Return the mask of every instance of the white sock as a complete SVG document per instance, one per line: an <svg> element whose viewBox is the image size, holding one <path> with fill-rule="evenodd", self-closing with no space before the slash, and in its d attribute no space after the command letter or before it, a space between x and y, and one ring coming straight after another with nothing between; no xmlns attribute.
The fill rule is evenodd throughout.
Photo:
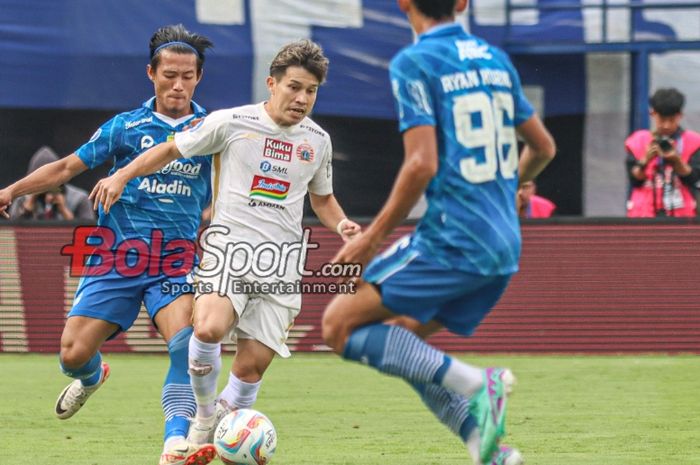
<svg viewBox="0 0 700 465"><path fill-rule="evenodd" d="M218 377L221 367L221 343L208 343L200 341L195 335L192 335L189 344L189 372L197 406L197 418L204 418L213 416L215 412L215 403Z"/></svg>
<svg viewBox="0 0 700 465"><path fill-rule="evenodd" d="M475 465L481 465L480 456L480 436L478 428L474 428L467 440L465 444Z"/></svg>
<svg viewBox="0 0 700 465"><path fill-rule="evenodd" d="M261 386L262 380L255 383L251 383L245 382L237 378L233 373L229 373L229 380L227 385L218 397L227 402L231 407L242 408L248 408L252 407L256 400L258 392Z"/></svg>
<svg viewBox="0 0 700 465"><path fill-rule="evenodd" d="M465 397L470 398L480 390L483 386L483 369L469 365L452 358L452 362L445 373L442 383L442 386Z"/></svg>

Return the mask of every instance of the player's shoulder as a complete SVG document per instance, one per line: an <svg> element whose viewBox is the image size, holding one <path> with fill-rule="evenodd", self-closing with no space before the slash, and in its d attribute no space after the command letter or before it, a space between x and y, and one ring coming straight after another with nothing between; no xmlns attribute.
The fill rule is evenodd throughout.
<svg viewBox="0 0 700 465"><path fill-rule="evenodd" d="M256 104L250 104L216 110L212 112L207 116L207 120L211 122L225 123L229 123L233 124L237 122L244 121L254 122L259 120L259 111Z"/></svg>
<svg viewBox="0 0 700 465"><path fill-rule="evenodd" d="M113 118L108 121L115 129L124 130L132 129L144 124L150 123L153 121L154 115L152 111L143 106L135 109L126 111L116 114Z"/></svg>
<svg viewBox="0 0 700 465"><path fill-rule="evenodd" d="M310 118L306 117L299 125L299 129L322 139L326 141L330 141L330 137L329 133L324 130L321 126Z"/></svg>

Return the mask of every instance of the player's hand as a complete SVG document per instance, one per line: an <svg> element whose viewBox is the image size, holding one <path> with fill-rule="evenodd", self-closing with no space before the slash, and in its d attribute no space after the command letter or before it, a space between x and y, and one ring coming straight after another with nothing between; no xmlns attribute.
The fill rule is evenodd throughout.
<svg viewBox="0 0 700 465"><path fill-rule="evenodd" d="M372 258L376 255L379 245L374 238L367 234L362 233L357 235L351 240L344 245L332 260L331 263L348 264L360 264L363 269ZM340 282L347 282L356 277L341 277Z"/></svg>
<svg viewBox="0 0 700 465"><path fill-rule="evenodd" d="M345 243L357 236L361 231L361 226L353 221L346 218L338 222L337 231Z"/></svg>
<svg viewBox="0 0 700 465"><path fill-rule="evenodd" d="M2 189L0 192L0 214L4 217L9 219L10 216L7 210L11 206L12 197L10 193L9 193L7 189Z"/></svg>
<svg viewBox="0 0 700 465"><path fill-rule="evenodd" d="M105 214L108 214L112 205L118 201L125 187L126 183L119 174L118 171L111 176L101 179L95 186L89 196L90 199L93 200L93 207L96 211L101 203Z"/></svg>

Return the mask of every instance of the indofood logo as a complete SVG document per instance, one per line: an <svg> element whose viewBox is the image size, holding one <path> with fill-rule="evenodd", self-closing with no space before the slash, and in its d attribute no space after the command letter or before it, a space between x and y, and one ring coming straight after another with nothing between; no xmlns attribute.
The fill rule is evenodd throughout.
<svg viewBox="0 0 700 465"><path fill-rule="evenodd" d="M202 163L184 163L179 160L174 160L163 167L156 173L161 174L168 174L179 175L193 178L199 175L202 167Z"/></svg>
<svg viewBox="0 0 700 465"><path fill-rule="evenodd" d="M287 197L291 183L285 181L267 177L256 175L253 180L250 192L250 197L262 197L279 200L283 200Z"/></svg>

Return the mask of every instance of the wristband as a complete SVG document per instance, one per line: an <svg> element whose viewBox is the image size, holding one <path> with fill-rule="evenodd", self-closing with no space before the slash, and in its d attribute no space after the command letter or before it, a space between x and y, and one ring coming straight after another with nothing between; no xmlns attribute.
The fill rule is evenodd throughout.
<svg viewBox="0 0 700 465"><path fill-rule="evenodd" d="M345 223L349 221L349 219L347 218L343 218L343 219L339 221L336 227L336 230L337 234L342 236L342 228L344 224Z"/></svg>

